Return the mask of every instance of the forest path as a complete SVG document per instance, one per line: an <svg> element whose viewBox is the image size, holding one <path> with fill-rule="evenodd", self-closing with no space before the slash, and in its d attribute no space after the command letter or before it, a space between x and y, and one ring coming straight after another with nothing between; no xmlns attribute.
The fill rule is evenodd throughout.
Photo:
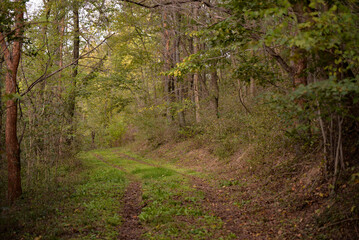
<svg viewBox="0 0 359 240"><path fill-rule="evenodd" d="M142 191L141 182L132 175L122 167L113 164L107 161L99 154L93 153L93 154L97 159L114 168L116 168L124 172L130 181L129 185L127 186L122 199L123 207L121 214L123 219L123 223L120 228L118 238L120 239L127 240L125 239L137 240L141 239L141 235L143 234L143 228L139 221L138 216L141 212L142 206L141 207L142 199Z"/></svg>
<svg viewBox="0 0 359 240"><path fill-rule="evenodd" d="M98 159L112 167L116 168L124 172L129 178L131 182L127 189L123 199L124 209L122 212L123 220L123 224L120 231L120 239L138 239L139 233L143 233L143 226L146 233L142 235L143 239L243 239L250 238L249 234L244 232L240 226L243 219L239 209L229 197L230 192L230 188L226 189L209 184L205 178L198 177L198 173L188 169L183 169L167 162L160 162L149 159L145 159L130 152L126 152L120 149L109 149L93 153ZM140 206L139 200L141 195L141 182L143 187L143 203L144 207L140 213L141 207L134 207L137 212L134 212L126 206ZM132 195L137 196L130 198L125 196ZM133 227L124 227L125 225ZM137 221L140 220L141 224Z"/></svg>
<svg viewBox="0 0 359 240"><path fill-rule="evenodd" d="M36 197L26 198L18 203L16 209L22 210L9 209L3 213L4 217L0 218L0 233L1 239L147 239L263 239L279 239L273 231L273 222L268 213L260 212L263 207L258 208L256 199L259 197L252 191L246 191L252 198L245 198L239 180L224 181L190 169L176 166L173 159L151 159L142 157L120 148L113 148L82 152L72 166L65 166L59 169L56 182L46 182L47 190L43 187L39 188L36 193L31 195ZM256 208L247 208L251 204L255 204Z"/></svg>
<svg viewBox="0 0 359 240"><path fill-rule="evenodd" d="M208 183L205 179L192 175L177 171L177 173L189 179L193 188L204 193L204 198L201 204L205 210L212 213L223 221L225 229L229 232L231 232L241 239L248 238L249 234L244 232L242 228L239 227L243 219L242 214L239 209L229 197L233 189L229 188L221 188L212 185ZM162 165L142 160L119 151L119 149L115 149L112 151L122 158L135 161L139 163L154 167L160 167Z"/></svg>

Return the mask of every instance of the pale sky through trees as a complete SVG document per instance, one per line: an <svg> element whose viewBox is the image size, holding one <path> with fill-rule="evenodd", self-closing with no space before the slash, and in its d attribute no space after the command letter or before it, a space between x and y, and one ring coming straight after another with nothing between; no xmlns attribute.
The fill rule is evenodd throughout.
<svg viewBox="0 0 359 240"><path fill-rule="evenodd" d="M35 11L39 9L43 6L43 1L41 0L29 0L27 3L27 11L30 16L32 16Z"/></svg>

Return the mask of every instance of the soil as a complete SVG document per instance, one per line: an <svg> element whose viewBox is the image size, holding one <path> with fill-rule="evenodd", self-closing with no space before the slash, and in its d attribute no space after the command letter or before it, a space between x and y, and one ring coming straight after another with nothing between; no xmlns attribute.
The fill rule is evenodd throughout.
<svg viewBox="0 0 359 240"><path fill-rule="evenodd" d="M141 236L143 234L144 230L137 216L141 213L142 205L141 207L142 199L142 195L141 184L136 181L130 183L125 192L123 199L124 205L122 213L123 223L120 229L119 234L119 239L128 240L138 240L142 239Z"/></svg>

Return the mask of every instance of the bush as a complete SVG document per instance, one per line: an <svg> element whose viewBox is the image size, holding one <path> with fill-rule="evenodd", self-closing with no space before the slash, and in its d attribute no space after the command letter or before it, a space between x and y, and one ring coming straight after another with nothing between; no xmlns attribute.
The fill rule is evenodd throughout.
<svg viewBox="0 0 359 240"><path fill-rule="evenodd" d="M110 146L115 147L113 146L118 146L121 144L122 140L123 137L126 132L126 129L127 125L124 120L121 116L117 116L113 118L112 118L109 124L105 130L105 135L106 143Z"/></svg>

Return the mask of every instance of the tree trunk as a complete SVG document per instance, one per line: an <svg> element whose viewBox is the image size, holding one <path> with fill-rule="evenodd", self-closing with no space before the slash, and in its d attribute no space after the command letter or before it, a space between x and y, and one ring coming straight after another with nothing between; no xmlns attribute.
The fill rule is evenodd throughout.
<svg viewBox="0 0 359 240"><path fill-rule="evenodd" d="M0 163L2 163L2 156L5 144L4 145L3 139L2 124L3 116L3 112L2 95L2 87L4 82L3 75L4 77L3 70L3 62L4 60L2 56L0 59Z"/></svg>
<svg viewBox="0 0 359 240"><path fill-rule="evenodd" d="M17 136L17 101L12 99L6 102L6 114L5 135L6 155L8 163L8 197L11 203L19 197L22 193L20 172L21 168L20 163L20 151L19 144ZM6 85L5 83L6 94L16 94L16 75L17 67L12 66L14 67L9 70L6 75Z"/></svg>
<svg viewBox="0 0 359 240"><path fill-rule="evenodd" d="M195 119L196 123L199 123L201 121L200 114L199 92L199 77L197 72L195 72L193 76L193 88L194 92L195 108ZM198 39L195 35L193 38L193 54L196 54L198 51ZM198 8L196 4L193 9L193 17L196 18L198 14ZM194 31L197 31L198 29L195 23L194 27Z"/></svg>
<svg viewBox="0 0 359 240"><path fill-rule="evenodd" d="M292 67L294 71L293 82L293 86L295 90L299 85L307 85L307 78L306 73L307 63L307 59L305 55L305 50L301 49L297 47L293 47L292 49L293 63L293 67Z"/></svg>
<svg viewBox="0 0 359 240"><path fill-rule="evenodd" d="M68 111L69 115L69 122L70 126L69 131L69 136L67 139L67 144L70 146L73 140L73 135L75 131L74 126L74 121L76 102L76 87L77 83L76 79L78 74L78 63L80 44L80 39L79 18L79 6L78 1L74 0L73 5L73 22L74 26L73 35L73 59L75 62L72 69L72 76L71 89L69 97L69 107Z"/></svg>
<svg viewBox="0 0 359 240"><path fill-rule="evenodd" d="M163 57L164 55L165 67L165 71L167 71L171 68L170 59L170 39L169 32L167 28L167 13L166 8L164 8L162 18L164 32L163 35L163 40L165 47ZM166 103L167 104L166 108L166 112L167 122L169 123L172 121L171 106L170 107L171 101L171 90L170 83L171 81L170 76L165 75L163 79L164 79L164 88Z"/></svg>
<svg viewBox="0 0 359 240"><path fill-rule="evenodd" d="M250 80L250 96L253 97L255 96L256 92L256 87L255 83L254 78L251 77Z"/></svg>
<svg viewBox="0 0 359 240"><path fill-rule="evenodd" d="M60 24L59 29L60 39L58 55L59 59L58 66L60 70L63 66L63 57L64 37L65 27L64 20L64 16L63 16L60 21L59 26ZM58 82L58 94L59 98L62 98L63 85L62 82L62 72L60 72ZM60 132L58 148L58 157L61 158L62 156L62 150L63 138L63 134L61 130ZM62 127L64 123L61 123L61 129L64 128ZM67 121L62 121L65 122Z"/></svg>
<svg viewBox="0 0 359 240"><path fill-rule="evenodd" d="M61 16L61 19L59 21L59 27L58 29L60 37L60 40L58 54L59 60L58 64L59 68L62 68L63 66L63 54L64 42L65 24L65 16ZM62 91L61 84L59 80L59 87L61 92ZM62 77L62 70L59 74L59 79Z"/></svg>
<svg viewBox="0 0 359 240"><path fill-rule="evenodd" d="M17 134L17 100L14 100L14 95L16 92L16 87L17 85L16 80L18 67L20 62L23 30L23 14L25 10L25 4L19 4L15 11L15 36L12 44L6 43L5 33L1 31L0 33L1 45L2 51L4 55L6 63L5 92L10 98L6 103L6 112L5 135L6 154L8 165L8 199L11 204L22 194L20 169L21 171L20 160L20 149ZM23 2L19 0L15 2ZM7 46L12 45L11 48Z"/></svg>
<svg viewBox="0 0 359 240"><path fill-rule="evenodd" d="M180 63L180 40L181 42L180 35L180 30L179 30L181 22L181 16L178 12L174 12L175 25L176 23L177 25L177 33L175 33L174 38L175 36L174 53L174 60L175 64ZM182 83L176 75L174 78L175 84L174 82L175 90L174 88L177 102L181 103L182 105L183 101L183 93L182 89L183 85ZM184 110L180 109L181 110L177 110L177 113L180 127L185 127L186 124Z"/></svg>
<svg viewBox="0 0 359 240"><path fill-rule="evenodd" d="M74 66L73 64L72 77L72 90L70 98L70 114L71 120L72 122L74 116L75 110L76 89L76 78L78 74L78 63L80 44L80 39L79 18L79 8L78 4L75 0L73 5L74 29L73 38L74 36L73 43L73 59L75 62Z"/></svg>
<svg viewBox="0 0 359 240"><path fill-rule="evenodd" d="M212 95L212 100L216 116L219 118L219 94L218 77L217 70L215 69L211 74Z"/></svg>
<svg viewBox="0 0 359 240"><path fill-rule="evenodd" d="M298 47L294 47L292 48L293 68L292 66L293 72L293 85L294 89L298 87L299 85L304 84L302 85L307 85L307 78L306 74L307 62L306 52L305 50ZM307 21L307 17L304 12L304 3L300 1L299 1L293 5L293 10L297 18L298 25L299 24L304 23Z"/></svg>

